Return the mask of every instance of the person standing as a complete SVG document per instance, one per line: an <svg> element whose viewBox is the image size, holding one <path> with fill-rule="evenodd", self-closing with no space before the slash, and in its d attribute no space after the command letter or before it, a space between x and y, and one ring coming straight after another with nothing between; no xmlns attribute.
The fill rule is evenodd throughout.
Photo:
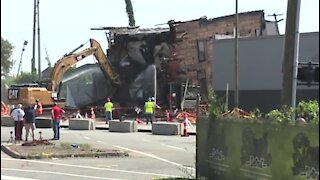
<svg viewBox="0 0 320 180"><path fill-rule="evenodd" d="M12 116L14 120L14 124L15 138L16 141L21 141L22 139L22 134L23 122L24 118L23 118L25 114L24 110L22 108L22 104L18 104L16 108L12 111L11 116Z"/></svg>
<svg viewBox="0 0 320 180"><path fill-rule="evenodd" d="M106 119L106 123L107 125L109 120L113 120L112 111L114 110L113 105L113 103L112 103L110 98L107 98L107 102L104 104Z"/></svg>
<svg viewBox="0 0 320 180"><path fill-rule="evenodd" d="M27 105L25 109L24 108L25 114L24 116L25 122L24 124L26 133L25 140L26 141L28 141L28 137L29 133L31 134L33 142L35 140L34 138L35 122L35 112L34 108L33 108L29 105Z"/></svg>
<svg viewBox="0 0 320 180"><path fill-rule="evenodd" d="M39 99L36 99L36 103L34 107L34 109L36 112L35 111L37 117L38 116L39 116L43 114L43 111L42 104Z"/></svg>
<svg viewBox="0 0 320 180"><path fill-rule="evenodd" d="M156 109L160 109L161 108L156 102L155 97L151 97L151 101L153 102L154 106L153 116L153 120L155 120L155 117Z"/></svg>
<svg viewBox="0 0 320 180"><path fill-rule="evenodd" d="M150 99L149 97L147 102L145 102L144 110L145 109L146 124L150 123L149 122L149 120L152 125L153 118L153 114L155 106L154 103L151 98Z"/></svg>
<svg viewBox="0 0 320 180"><path fill-rule="evenodd" d="M65 112L61 107L60 108L56 102L54 102L54 106L51 111L52 119L52 123L54 135L53 140L59 140L60 138L60 123L62 115L62 113L66 113Z"/></svg>

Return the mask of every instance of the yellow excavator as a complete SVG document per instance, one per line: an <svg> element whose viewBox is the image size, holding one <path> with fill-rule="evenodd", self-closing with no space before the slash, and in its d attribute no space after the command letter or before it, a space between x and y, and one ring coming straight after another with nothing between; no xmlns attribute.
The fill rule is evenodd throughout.
<svg viewBox="0 0 320 180"><path fill-rule="evenodd" d="M45 106L52 105L54 100L56 100L57 96L57 88L67 70L71 68L75 64L90 55L94 55L102 71L106 78L110 80L113 85L120 85L121 83L119 76L113 69L111 62L107 58L101 47L100 43L94 39L90 39L90 47L76 53L77 50L84 46L84 44L82 44L78 47L69 53L65 54L61 59L56 62L52 70L51 74L50 83L45 87L40 87L40 85L36 83L25 84L13 85L8 89L8 96L9 104L16 104L20 103L25 104L30 104L34 103L36 99L40 99L41 103Z"/></svg>

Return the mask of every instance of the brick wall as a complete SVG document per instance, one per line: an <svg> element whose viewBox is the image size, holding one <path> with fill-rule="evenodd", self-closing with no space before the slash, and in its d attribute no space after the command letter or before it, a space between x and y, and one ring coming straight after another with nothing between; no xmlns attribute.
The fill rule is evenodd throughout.
<svg viewBox="0 0 320 180"><path fill-rule="evenodd" d="M223 35L233 35L234 29L234 21L235 17L233 15L212 19L202 18L195 20L183 22L169 22L171 30L175 35L175 42L173 46L173 51L175 54L175 58L179 60L174 64L176 71L171 75L177 77L173 80L180 81L186 81L187 78L191 84L196 85L205 86L207 87L202 89L202 93L207 93L208 88L210 88L212 83L212 73L213 47L212 40L216 34ZM264 15L263 11L252 11L254 12L243 13L239 14L239 32L240 36L254 36L261 35L262 29L264 29ZM204 41L205 47L205 60L199 63L198 54L198 46L197 41L200 40Z"/></svg>

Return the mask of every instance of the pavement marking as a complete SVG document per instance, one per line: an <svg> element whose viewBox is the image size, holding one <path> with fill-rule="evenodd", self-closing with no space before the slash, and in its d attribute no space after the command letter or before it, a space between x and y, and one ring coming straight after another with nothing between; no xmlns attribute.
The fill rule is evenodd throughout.
<svg viewBox="0 0 320 180"><path fill-rule="evenodd" d="M88 169L99 170L110 171L124 173L138 174L143 175L157 176L166 177L176 177L176 175L163 174L153 173L142 172L136 171L122 170L106 168L102 168L89 166L78 165L68 164L54 162L40 161L35 160L21 159L5 158L1 158L1 160L13 161L30 162L34 163L45 164L61 166L72 167Z"/></svg>
<svg viewBox="0 0 320 180"><path fill-rule="evenodd" d="M195 168L189 167L187 167L181 164L173 162L163 158L147 153L140 151L136 150L123 147L115 145L111 145L114 147L128 151L134 152L139 154L147 156L161 161L166 162L173 165L183 168L190 170L195 171Z"/></svg>
<svg viewBox="0 0 320 180"><path fill-rule="evenodd" d="M66 173L58 172L45 171L33 170L16 169L12 168L1 168L1 172L3 170L12 171L29 172L37 173L50 174L61 175L77 177L84 178L98 179L115 180L128 180L126 179L122 179L108 178L92 176L81 175L75 174Z"/></svg>
<svg viewBox="0 0 320 180"><path fill-rule="evenodd" d="M24 178L20 177L10 176L2 175L1 173L1 180L36 180L38 179L28 178Z"/></svg>
<svg viewBox="0 0 320 180"><path fill-rule="evenodd" d="M84 135L84 139L88 139L88 140L92 138L85 136Z"/></svg>
<svg viewBox="0 0 320 180"><path fill-rule="evenodd" d="M167 146L167 147L180 150L185 151L187 150L184 149L179 147L168 145Z"/></svg>
<svg viewBox="0 0 320 180"><path fill-rule="evenodd" d="M119 166L117 165L107 165L99 164L95 167L104 168L117 167Z"/></svg>
<svg viewBox="0 0 320 180"><path fill-rule="evenodd" d="M144 139L141 141L148 142L152 142L150 140Z"/></svg>

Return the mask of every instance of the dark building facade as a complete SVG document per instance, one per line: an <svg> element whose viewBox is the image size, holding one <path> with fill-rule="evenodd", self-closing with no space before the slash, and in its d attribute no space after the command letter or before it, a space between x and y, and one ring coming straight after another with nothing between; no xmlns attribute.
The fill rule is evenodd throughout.
<svg viewBox="0 0 320 180"><path fill-rule="evenodd" d="M248 111L258 108L265 112L269 111L280 106L282 86L282 68L284 40L284 35L279 35L273 36L243 38L239 39L239 107ZM223 39L221 40L213 40L212 43L214 46L213 50L212 67L213 73L212 78L213 89L222 96L226 96L226 88L228 83L229 91L229 105L232 107L234 103L234 91L235 83L234 79L235 75L234 58L234 39ZM299 62L308 62L319 63L319 32L314 32L310 33L300 33L299 54ZM304 85L297 85L297 103L302 100L319 100L319 86L313 86L309 87Z"/></svg>

